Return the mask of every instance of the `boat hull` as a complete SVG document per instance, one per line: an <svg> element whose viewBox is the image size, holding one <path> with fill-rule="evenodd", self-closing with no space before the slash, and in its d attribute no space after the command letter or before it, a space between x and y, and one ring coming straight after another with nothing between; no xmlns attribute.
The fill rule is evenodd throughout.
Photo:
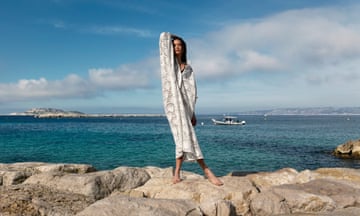
<svg viewBox="0 0 360 216"><path fill-rule="evenodd" d="M244 125L247 123L244 121L221 121L213 119L212 120L215 125Z"/></svg>

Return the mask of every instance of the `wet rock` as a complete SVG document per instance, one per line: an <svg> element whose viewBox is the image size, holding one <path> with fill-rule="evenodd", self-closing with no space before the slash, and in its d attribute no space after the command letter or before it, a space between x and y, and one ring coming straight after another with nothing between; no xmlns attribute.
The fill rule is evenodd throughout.
<svg viewBox="0 0 360 216"><path fill-rule="evenodd" d="M351 140L341 145L337 146L333 153L336 157L348 159L360 159L360 140Z"/></svg>

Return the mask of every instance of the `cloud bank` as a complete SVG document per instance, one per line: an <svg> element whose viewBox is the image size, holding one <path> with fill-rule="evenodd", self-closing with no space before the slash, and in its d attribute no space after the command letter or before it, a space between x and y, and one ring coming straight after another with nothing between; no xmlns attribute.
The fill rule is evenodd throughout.
<svg viewBox="0 0 360 216"><path fill-rule="evenodd" d="M203 39L194 41L193 61L198 70L198 74L204 78L227 76L232 77L244 73L264 71L269 72L300 73L305 77L310 76L315 69L321 77L329 73L328 68L332 68L331 73L343 73L347 66L357 62L360 56L360 23L359 6L354 6L350 8L341 8L306 9L289 11L261 19L227 25L223 28L210 34Z"/></svg>
<svg viewBox="0 0 360 216"><path fill-rule="evenodd" d="M48 80L44 77L37 79L24 79L20 80L16 83L0 83L0 102L39 100L73 98L86 98L97 97L101 95L106 91L117 91L141 89L151 88L153 85L152 83L155 64L154 59L149 59L135 64L123 65L120 67L115 69L107 68L93 68L88 70L88 77L83 78L75 74L70 74L62 80ZM145 68L149 70L144 70Z"/></svg>

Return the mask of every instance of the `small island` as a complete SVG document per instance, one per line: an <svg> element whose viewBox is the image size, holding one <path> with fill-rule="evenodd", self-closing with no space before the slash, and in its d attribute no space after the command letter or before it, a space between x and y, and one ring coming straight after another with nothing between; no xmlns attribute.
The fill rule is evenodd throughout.
<svg viewBox="0 0 360 216"><path fill-rule="evenodd" d="M87 114L82 112L76 111L66 111L61 109L53 108L33 108L24 112L16 113L10 113L11 116L32 116L36 118L85 118L106 117L158 117L165 116L162 114L135 114L137 113L129 114Z"/></svg>

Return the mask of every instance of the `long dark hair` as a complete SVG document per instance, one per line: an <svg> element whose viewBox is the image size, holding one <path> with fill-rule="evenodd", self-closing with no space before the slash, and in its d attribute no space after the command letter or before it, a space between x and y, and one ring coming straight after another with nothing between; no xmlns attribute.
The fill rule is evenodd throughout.
<svg viewBox="0 0 360 216"><path fill-rule="evenodd" d="M174 36L172 39L172 41L176 40L180 40L182 44L183 54L182 52L181 60L183 63L187 63L187 49L185 41L180 37Z"/></svg>

